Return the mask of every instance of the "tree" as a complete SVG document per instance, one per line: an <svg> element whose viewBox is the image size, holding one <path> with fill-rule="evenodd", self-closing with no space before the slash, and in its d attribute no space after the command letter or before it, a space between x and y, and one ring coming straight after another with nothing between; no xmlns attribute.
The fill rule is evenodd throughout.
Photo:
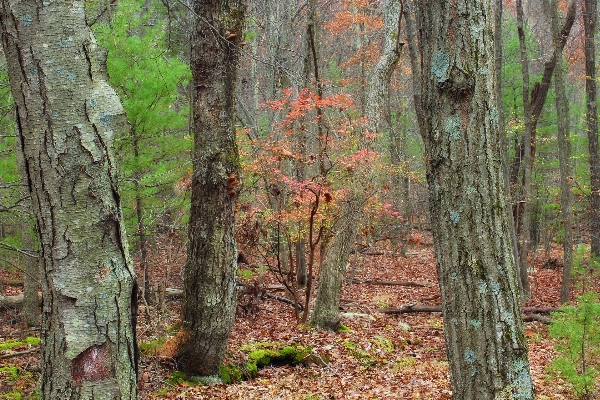
<svg viewBox="0 0 600 400"><path fill-rule="evenodd" d="M148 242L162 216L173 209L173 203L180 200L180 196L173 196L170 190L174 182L181 181L189 166L180 159L189 150L190 141L187 137L188 108L185 96L178 93L178 88L186 84L189 77L189 66L167 52L166 33L162 22L157 17L163 9L162 4L154 4L152 9L143 11L142 0L120 1L118 11L113 17L111 25L103 24L94 26L99 43L109 50L107 68L111 83L121 96L131 129L122 136L116 138L121 177L121 192L125 220L130 232L136 232L141 267L140 292L145 301L150 301L148 254Z"/></svg>
<svg viewBox="0 0 600 400"><path fill-rule="evenodd" d="M499 141L498 112L494 90L495 66L493 39L494 8L492 0L437 2L419 0L420 45L423 67L421 74L423 93L421 108L424 115L427 174L430 197L430 212L442 301L447 350L454 398L464 399L533 398L533 390L527 355L528 351L520 315L516 266L512 249L508 212L503 194L504 178Z"/></svg>
<svg viewBox="0 0 600 400"><path fill-rule="evenodd" d="M340 218L335 224L332 234L332 238L321 269L319 279L319 290L316 298L314 314L310 323L321 328L336 331L340 326L339 306L342 283L350 255L363 213L367 195L359 178L364 177L359 173L353 173L350 180L349 194L343 204ZM384 16L384 52L379 62L374 69L367 92L366 114L368 121L368 128L371 133L378 133L380 128L384 110L385 99L389 94L389 85L391 76L400 58L402 45L400 43L400 19L402 15L402 0L389 0L385 3ZM358 145L364 149L370 147L362 134Z"/></svg>
<svg viewBox="0 0 600 400"><path fill-rule="evenodd" d="M245 12L245 0L196 0L193 5L197 20L191 43L191 64L193 88L193 121L194 143L191 209L188 236L188 248L184 276L183 330L177 359L183 370L197 375L208 376L217 375L224 356L235 313L236 275L237 248L234 233L234 208L241 180L235 128L235 93L239 56L239 46L243 39Z"/></svg>
<svg viewBox="0 0 600 400"><path fill-rule="evenodd" d="M591 225L591 251L593 255L600 256L600 155L598 141L598 121L596 72L595 51L595 40L597 17L597 2L594 0L584 0L583 18L584 22L584 33L585 37L584 41L586 96L586 116L588 143L589 151L591 202L591 213L590 217Z"/></svg>
<svg viewBox="0 0 600 400"><path fill-rule="evenodd" d="M517 239L519 240L519 267L521 291L524 297L530 297L530 287L528 278L527 259L530 246L531 210L531 178L536 149L537 125L551 84L551 80L558 59L559 51L562 52L575 20L575 1L571 1L568 6L565 20L560 32L560 39L554 48L550 59L545 62L541 82L536 82L530 94L529 89L529 76L528 59L525 39L522 6L521 1L517 0L517 15L523 79L523 99L525 126L525 133L511 166L511 183L515 186L522 163L524 165L518 203L513 211L515 222Z"/></svg>
<svg viewBox="0 0 600 400"><path fill-rule="evenodd" d="M41 397L45 399L101 398L106 399L136 399L137 356L135 332L135 307L137 292L133 267L129 257L117 186L116 166L112 148L114 135L128 128L119 98L106 81L102 53L86 23L83 4L59 0L50 3L1 1L2 44L7 58L9 78L17 112L17 131L20 136L28 183L40 239L43 302L41 331L42 347Z"/></svg>
<svg viewBox="0 0 600 400"><path fill-rule="evenodd" d="M565 76L562 65L563 55L560 45L561 39L561 33L559 29L559 13L557 3L546 5L549 9L555 50L558 56L558 65L555 71L555 105L557 113L557 127L560 177L562 222L564 231L563 248L563 272L560 299L561 303L566 303L569 299L571 281L573 254L573 234L572 230L573 224L572 178L573 168L569 123L569 112L568 103L565 91Z"/></svg>

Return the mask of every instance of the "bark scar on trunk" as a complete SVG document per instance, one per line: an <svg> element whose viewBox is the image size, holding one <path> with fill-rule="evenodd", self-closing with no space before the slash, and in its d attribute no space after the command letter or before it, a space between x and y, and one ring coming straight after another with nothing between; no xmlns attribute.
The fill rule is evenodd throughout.
<svg viewBox="0 0 600 400"><path fill-rule="evenodd" d="M75 380L78 386L82 386L84 382L94 382L110 378L112 373L112 367L110 359L110 353L107 344L105 343L101 345L94 345L88 348L78 355L73 361L72 372L72 376Z"/></svg>

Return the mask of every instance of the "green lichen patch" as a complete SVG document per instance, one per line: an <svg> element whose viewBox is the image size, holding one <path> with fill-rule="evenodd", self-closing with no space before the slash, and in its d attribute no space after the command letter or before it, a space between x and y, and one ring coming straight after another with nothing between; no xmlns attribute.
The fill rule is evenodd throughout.
<svg viewBox="0 0 600 400"><path fill-rule="evenodd" d="M445 128L445 132L449 134L449 137L455 141L456 141L460 138L461 134L460 127L461 129L461 122L458 118L454 117L450 117L446 122Z"/></svg>
<svg viewBox="0 0 600 400"><path fill-rule="evenodd" d="M449 55L439 50L434 56L432 62L431 68L431 72L436 76L439 82L444 82L449 78L447 73L449 68Z"/></svg>

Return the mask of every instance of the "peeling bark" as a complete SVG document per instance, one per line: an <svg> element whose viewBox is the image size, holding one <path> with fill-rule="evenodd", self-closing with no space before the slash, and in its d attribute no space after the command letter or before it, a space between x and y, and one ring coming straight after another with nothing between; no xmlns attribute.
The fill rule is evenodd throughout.
<svg viewBox="0 0 600 400"><path fill-rule="evenodd" d="M20 136L30 194L39 232L43 298L41 335L42 353L41 396L46 399L76 399L81 398L136 399L136 343L132 308L136 297L135 275L128 251L118 194L116 167L113 154L113 137L127 129L127 121L117 94L106 82L103 55L85 21L83 2L56 1L43 3L33 0L17 2L1 0L2 42L7 59L10 83L17 110L17 129Z"/></svg>

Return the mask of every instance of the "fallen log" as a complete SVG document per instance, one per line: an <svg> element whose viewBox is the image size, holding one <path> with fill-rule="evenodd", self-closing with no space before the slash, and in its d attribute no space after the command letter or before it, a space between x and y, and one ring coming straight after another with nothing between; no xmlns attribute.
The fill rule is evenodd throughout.
<svg viewBox="0 0 600 400"><path fill-rule="evenodd" d="M4 296L0 295L0 308L15 309L22 307L24 297L21 293L20 295ZM41 305L41 293L38 293L38 304Z"/></svg>
<svg viewBox="0 0 600 400"><path fill-rule="evenodd" d="M537 321L547 325L551 324L553 321L553 319L549 317L538 314L531 314L529 315L524 315L523 317L523 321L526 322L530 322Z"/></svg>
<svg viewBox="0 0 600 400"><path fill-rule="evenodd" d="M422 305L408 304L402 306L398 308L392 308L388 307L380 308L376 312L387 314L392 314L415 313L428 313L441 312L442 310L441 306L437 305Z"/></svg>
<svg viewBox="0 0 600 400"><path fill-rule="evenodd" d="M288 304L294 306L294 301L290 299L268 293L264 293L262 296ZM183 297L183 289L177 288L165 288L165 295L172 297ZM248 284L237 282L238 286L247 286ZM303 311L303 305L298 304L300 311ZM280 286L277 286L272 289L275 290L280 290ZM269 289L268 285L266 288Z"/></svg>
<svg viewBox="0 0 600 400"><path fill-rule="evenodd" d="M420 287L432 287L433 285L428 282L423 282L401 281L388 281L366 280L361 280L356 278L352 280L352 284L367 284L371 285L392 286L397 286Z"/></svg>
<svg viewBox="0 0 600 400"><path fill-rule="evenodd" d="M416 313L420 312L429 313L438 312L442 312L442 309L440 305L425 305L407 304L397 308L389 308L387 307L378 309L377 312L381 313L390 314ZM523 307L521 311L526 315L533 314L548 314L552 312L560 312L560 308L544 307Z"/></svg>

